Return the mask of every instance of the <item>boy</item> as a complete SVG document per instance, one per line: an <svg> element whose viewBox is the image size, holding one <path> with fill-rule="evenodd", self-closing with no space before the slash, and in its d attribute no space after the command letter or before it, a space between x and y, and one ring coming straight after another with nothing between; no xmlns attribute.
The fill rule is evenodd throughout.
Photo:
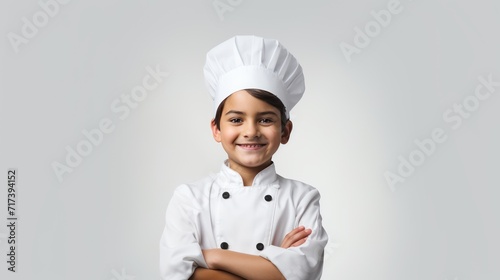
<svg viewBox="0 0 500 280"><path fill-rule="evenodd" d="M300 182L284 178L276 174L272 157L280 145L288 142L292 128L288 113L300 99L304 91L304 80L301 67L293 56L277 41L253 36L236 36L217 46L208 53L205 68L205 77L215 104L215 117L210 124L214 139L221 143L228 156L219 173L192 184L179 186L175 191L166 213L166 224L160 244L160 270L163 279L291 279L313 280L321 278L324 250L328 237L322 226L319 205L320 195L315 188Z"/></svg>

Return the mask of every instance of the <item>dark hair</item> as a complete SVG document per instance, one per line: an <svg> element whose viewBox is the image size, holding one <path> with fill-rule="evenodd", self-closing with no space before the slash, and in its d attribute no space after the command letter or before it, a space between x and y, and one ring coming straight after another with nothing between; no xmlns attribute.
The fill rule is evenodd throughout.
<svg viewBox="0 0 500 280"><path fill-rule="evenodd" d="M281 119L281 130L284 131L288 119L286 116L286 110L285 106L281 100L275 95L267 91L258 89L243 89L247 92L252 96L267 103L272 106L276 108L280 111ZM226 97L220 104L217 109L214 121L218 130L220 130L220 123L221 117L225 102L227 99Z"/></svg>

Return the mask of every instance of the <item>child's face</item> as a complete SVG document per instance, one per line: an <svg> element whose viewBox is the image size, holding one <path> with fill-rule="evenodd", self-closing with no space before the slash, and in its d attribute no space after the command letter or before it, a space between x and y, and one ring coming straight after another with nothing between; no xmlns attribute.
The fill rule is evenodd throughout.
<svg viewBox="0 0 500 280"><path fill-rule="evenodd" d="M228 156L230 167L237 171L246 169L250 169L259 171L270 165L273 154L277 151L279 145L287 143L289 138L292 127L292 123L288 122L282 133L280 114L279 110L273 106L252 96L243 90L234 93L227 98L221 115L220 126L220 131L212 120L212 131L215 140L221 143Z"/></svg>

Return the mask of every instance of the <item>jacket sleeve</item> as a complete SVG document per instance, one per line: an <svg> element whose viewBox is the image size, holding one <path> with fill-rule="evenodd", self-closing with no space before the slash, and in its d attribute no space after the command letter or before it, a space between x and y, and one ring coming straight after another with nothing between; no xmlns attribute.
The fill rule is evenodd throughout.
<svg viewBox="0 0 500 280"><path fill-rule="evenodd" d="M160 269L161 279L166 280L187 280L198 266L207 268L199 242L199 234L197 229L196 220L194 216L197 211L198 207L196 200L189 189L186 185L182 185L176 189L168 206L166 212L165 227L160 242Z"/></svg>
<svg viewBox="0 0 500 280"><path fill-rule="evenodd" d="M328 236L322 225L322 218L320 212L320 204L319 206L320 194L315 188L305 194L299 201L296 211L296 225L303 225L307 228L311 228L312 232L305 243L297 247L283 248L274 245L268 246L261 252L260 256L268 259L278 268L287 280L320 280L323 268L324 249L328 241Z"/></svg>

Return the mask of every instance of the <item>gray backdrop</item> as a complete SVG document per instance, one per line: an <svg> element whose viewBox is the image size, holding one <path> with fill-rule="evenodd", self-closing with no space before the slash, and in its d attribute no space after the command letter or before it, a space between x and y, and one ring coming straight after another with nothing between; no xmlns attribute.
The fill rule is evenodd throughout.
<svg viewBox="0 0 500 280"><path fill-rule="evenodd" d="M496 1L435 0L318 1L208 0L186 1L4 0L0 5L2 40L0 70L0 162L1 178L0 279L70 279L135 280L158 279L158 246L164 223L164 213L174 188L181 183L190 182L217 171L226 155L210 135L209 124L213 107L204 84L202 69L206 51L236 34L251 34L279 39L301 62L306 76L306 94L291 114L294 125L291 141L280 149L274 158L279 174L309 183L320 190L323 220L331 240L326 249L323 279L438 280L499 279L500 224L499 220L500 96L500 40L498 36L500 4ZM8 169L16 168L15 215L8 215ZM15 273L9 271L10 240L16 237ZM8 217L17 217L15 231L11 234Z"/></svg>

